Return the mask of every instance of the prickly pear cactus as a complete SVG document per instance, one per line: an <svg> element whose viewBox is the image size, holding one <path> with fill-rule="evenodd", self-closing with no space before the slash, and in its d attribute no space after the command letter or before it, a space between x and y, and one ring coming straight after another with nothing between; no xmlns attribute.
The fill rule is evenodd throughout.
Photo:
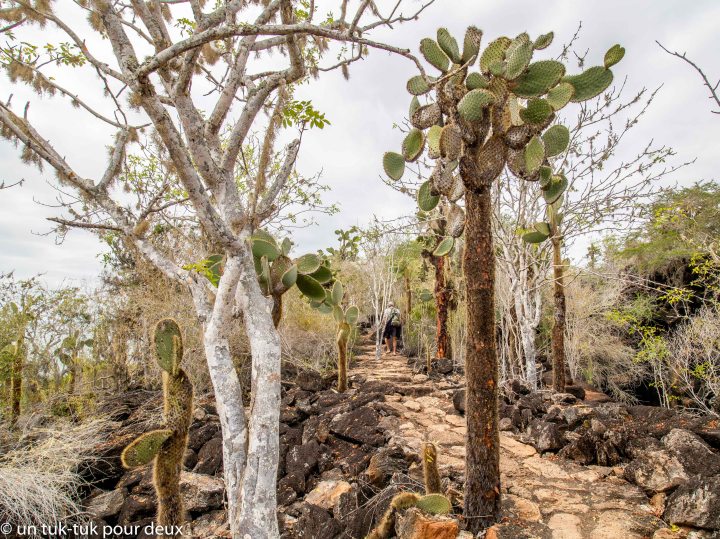
<svg viewBox="0 0 720 539"><path fill-rule="evenodd" d="M438 246L438 254L445 252L455 239L453 235L464 229L465 245L463 269L468 286L466 360L468 437L486 442L468 449L466 460L465 514L469 531L476 533L496 522L500 514L500 481L497 412L498 360L494 339L494 287L495 250L492 235L493 202L492 186L505 169L522 180L538 182L547 203L559 208L569 183L561 171L552 171L553 161L568 151L570 136L563 126L554 127L558 112L570 103L586 101L602 94L613 81L612 67L623 58L624 49L617 44L608 50L601 65L591 67L578 74L568 74L564 64L550 56L545 60L536 53L552 45L553 33L548 33L533 39L525 32L513 38L502 36L481 47L482 31L470 26L466 33L459 59L455 48L458 41L444 29L438 32L437 41L429 38L421 40L420 51L436 79L422 72L407 85L413 95L409 119L413 128L424 133L427 159L435 164L427 182L418 190L418 205L423 212L432 212L446 201L465 207L464 225L447 226L450 219L457 224L456 215L445 214L444 240ZM395 155L384 160L390 181L400 181L406 167ZM560 215L551 215L548 225L529 232L528 240L542 241L553 233L552 222ZM453 182L455 173L461 181L462 189L457 189ZM425 163L424 157L411 154L412 160Z"/></svg>
<svg viewBox="0 0 720 539"><path fill-rule="evenodd" d="M184 513L179 487L180 474L193 410L193 387L189 379L180 366L183 353L182 338L180 328L173 319L163 319L156 325L154 336L158 364L163 371L164 424L162 429L147 432L140 436L123 450L121 457L122 464L128 468L145 465L154 459L153 478L158 500L157 525L164 527L183 525Z"/></svg>

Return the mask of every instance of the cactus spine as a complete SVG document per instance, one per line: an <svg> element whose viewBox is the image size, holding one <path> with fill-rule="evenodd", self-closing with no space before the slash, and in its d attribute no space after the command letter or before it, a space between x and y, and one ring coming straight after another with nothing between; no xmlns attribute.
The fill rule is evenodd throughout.
<svg viewBox="0 0 720 539"><path fill-rule="evenodd" d="M123 451L121 458L123 465L128 468L146 464L154 457L153 479L158 501L157 524L162 527L181 526L185 516L179 486L183 457L186 447L189 428L191 423L193 407L193 387L185 372L180 367L183 351L181 332L176 322L171 319L163 319L156 325L154 337L158 364L163 369L164 425L163 429L148 432L140 436Z"/></svg>
<svg viewBox="0 0 720 539"><path fill-rule="evenodd" d="M409 492L402 492L393 497L391 503L378 524L365 539L388 539L394 536L397 511L403 511L412 507L415 507L426 513L433 515L443 515L452 513L452 505L449 499L440 494L428 494L424 496Z"/></svg>
<svg viewBox="0 0 720 539"><path fill-rule="evenodd" d="M467 73L480 49L480 31L469 27L466 40L462 60L467 63L454 70L452 76L427 82L436 101L416 109L411 118L414 127L422 130L442 126L438 149L434 137L428 137L429 157L439 162L417 200L426 212L438 205L436 198L450 197L446 170L459 164L459 174L464 186L466 219L464 269L467 286L467 326L466 357L468 438L476 442L468 445L466 456L465 514L469 531L476 533L496 522L500 514L500 490L497 374L498 370L494 321L495 253L492 234L492 184L506 167L519 178L530 181L541 180L546 201L554 204L566 187L565 177L547 172L547 159L562 147L566 134L556 130L543 139L543 134L555 119L556 112L569 102L583 101L599 95L613 82L611 69L625 54L621 46L609 49L602 66L592 67L580 74L567 76L565 66L556 60L531 61L535 52L550 45L554 36L550 32L532 41L525 32L514 38L501 37L491 42L479 56L481 78ZM425 38L420 45L426 60L443 72L447 71L449 59L443 47L453 56L452 38L443 30L439 35L443 46ZM459 128L462 145L455 144L454 129L449 124Z"/></svg>

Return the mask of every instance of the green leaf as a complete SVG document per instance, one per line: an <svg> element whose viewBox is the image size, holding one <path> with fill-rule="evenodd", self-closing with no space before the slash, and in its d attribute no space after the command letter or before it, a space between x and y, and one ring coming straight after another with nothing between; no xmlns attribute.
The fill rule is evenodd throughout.
<svg viewBox="0 0 720 539"><path fill-rule="evenodd" d="M320 283L308 275L298 274L296 284L301 293L310 299L320 302L325 300L325 290Z"/></svg>
<svg viewBox="0 0 720 539"><path fill-rule="evenodd" d="M422 211L428 212L433 210L438 204L440 200L440 196L432 194L432 181L427 181L420 186L417 195L418 205Z"/></svg>

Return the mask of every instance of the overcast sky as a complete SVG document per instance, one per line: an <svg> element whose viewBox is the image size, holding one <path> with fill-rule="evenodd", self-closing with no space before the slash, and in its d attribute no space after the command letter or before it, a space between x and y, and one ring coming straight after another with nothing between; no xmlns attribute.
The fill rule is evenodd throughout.
<svg viewBox="0 0 720 539"><path fill-rule="evenodd" d="M654 43L657 39L669 48L686 52L716 80L720 75L720 63L717 59L717 36L720 29L720 1L673 1L667 0L584 2L565 0L490 2L471 0L438 0L415 22L378 32L371 37L416 51L421 38L434 36L438 26L446 26L461 40L465 28L472 23L485 31L484 44L500 35L514 36L525 30L533 37L554 29L555 41L547 56L554 55L582 21L580 49L589 49L588 66L600 64L605 51L616 42L626 47L626 58L613 69L618 79L627 75L629 91L662 86L659 97L632 136L624 141L620 153L633 154L651 140L676 148L679 162L697 157L697 161L677 174L672 181L684 184L717 178L717 138L720 133L720 117L712 114L707 92L696 73L683 62L666 54ZM293 240L306 251L334 244L334 229L366 224L374 215L386 219L412 212L415 202L385 186L380 179L382 154L388 150L398 151L402 136L391 127L405 115L410 98L404 89L406 80L417 72L409 60L374 50L366 59L353 65L349 83L338 73L327 73L300 90L333 122L330 127L305 133L297 170L308 175L323 170L323 182L333 187L324 200L339 203L342 212L332 217L320 217L318 226L296 232ZM42 273L50 285L95 279L101 268L98 256L103 247L92 234L73 230L60 246L53 235L41 235L51 229L45 217L57 215L59 210L49 206L55 202L54 175L47 167L42 173L19 162L17 148L0 139L0 181L11 182L25 178L24 186L0 191L0 272L14 271L19 278ZM38 102L34 95L30 118L40 126L42 134L54 142L80 173L91 176L102 168L111 134L88 115L70 109L66 100L55 99ZM0 76L0 97L5 101L11 92L16 107L28 97ZM80 88L94 83L90 74L74 73L70 82ZM52 40L52 31L44 31L41 39ZM66 0L59 0L55 5L58 11ZM327 0L320 5L338 4ZM380 7L390 0L380 0Z"/></svg>

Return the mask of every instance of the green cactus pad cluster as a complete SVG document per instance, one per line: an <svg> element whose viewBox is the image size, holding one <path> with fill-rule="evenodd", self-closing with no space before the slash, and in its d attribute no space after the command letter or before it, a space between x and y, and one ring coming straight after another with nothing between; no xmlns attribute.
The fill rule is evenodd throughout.
<svg viewBox="0 0 720 539"><path fill-rule="evenodd" d="M478 121L482 119L484 109L496 102L496 97L494 93L486 89L476 89L470 91L462 98L458 104L458 112L463 119L470 122Z"/></svg>
<svg viewBox="0 0 720 539"><path fill-rule="evenodd" d="M512 40L504 36L495 40L488 45L481 55L479 65L482 72L487 75L491 73L490 66L504 61L506 51L512 42Z"/></svg>

